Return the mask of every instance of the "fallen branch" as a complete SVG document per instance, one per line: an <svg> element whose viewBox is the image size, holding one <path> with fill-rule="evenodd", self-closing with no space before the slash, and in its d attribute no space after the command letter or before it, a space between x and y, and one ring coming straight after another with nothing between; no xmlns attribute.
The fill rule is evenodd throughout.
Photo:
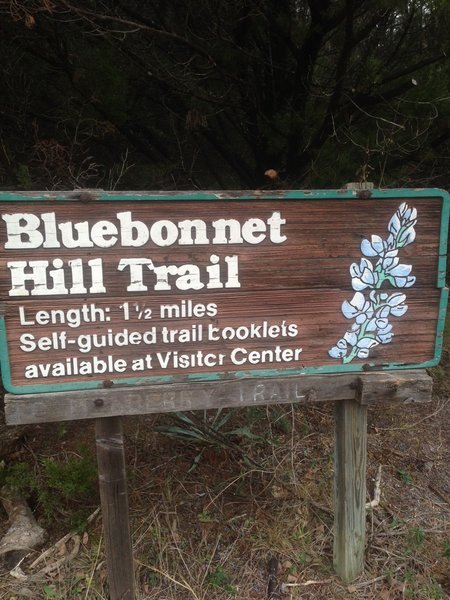
<svg viewBox="0 0 450 600"><path fill-rule="evenodd" d="M441 498L442 501L447 504L449 501L449 497L444 494L439 490L431 484L429 484L428 487L432 492L440 498Z"/></svg>
<svg viewBox="0 0 450 600"><path fill-rule="evenodd" d="M0 569L3 571L10 571L15 569L29 552L44 543L47 537L46 531L38 525L25 499L7 489L3 488L1 492L1 500L10 520L11 524L8 530L0 542Z"/></svg>
<svg viewBox="0 0 450 600"><path fill-rule="evenodd" d="M375 481L374 496L372 501L366 503L365 507L366 509L373 508L374 508L380 504L381 496L381 463L378 468L377 475Z"/></svg>
<svg viewBox="0 0 450 600"><path fill-rule="evenodd" d="M44 575L52 572L57 570L63 564L73 559L78 554L80 546L80 537L77 533L76 535L72 536L73 542L73 548L71 552L52 563L40 569L38 573Z"/></svg>
<svg viewBox="0 0 450 600"><path fill-rule="evenodd" d="M385 574L384 574L369 580L353 584L352 585L351 587L355 589L355 591L362 588L367 587L373 584L387 579L387 575ZM392 573L396 573L406 566L406 562L405 564L402 564L396 568Z"/></svg>
<svg viewBox="0 0 450 600"><path fill-rule="evenodd" d="M65 535L49 548L46 550L39 556L31 564L29 568L32 570L39 564L46 559L57 550L73 538L79 537L76 531L72 531ZM87 518L87 524L89 524L93 521L100 511L100 506Z"/></svg>
<svg viewBox="0 0 450 600"><path fill-rule="evenodd" d="M281 586L281 592L283 593L287 593L289 589L289 588L298 587L305 587L313 585L324 585L332 582L331 578L323 580L309 580L305 582L293 583L282 583Z"/></svg>

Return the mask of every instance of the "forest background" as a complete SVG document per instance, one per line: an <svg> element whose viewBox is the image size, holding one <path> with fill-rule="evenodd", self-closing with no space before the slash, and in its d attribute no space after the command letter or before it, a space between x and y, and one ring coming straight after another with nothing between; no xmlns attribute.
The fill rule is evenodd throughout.
<svg viewBox="0 0 450 600"><path fill-rule="evenodd" d="M157 0L151 2L82 0L78 2L35 0L0 2L1 101L0 176L1 189L71 189L78 187L113 189L248 189L263 186L287 188L337 188L349 181L372 181L379 187L447 187L450 131L449 49L450 4L445 0L216 0L172 2Z"/></svg>

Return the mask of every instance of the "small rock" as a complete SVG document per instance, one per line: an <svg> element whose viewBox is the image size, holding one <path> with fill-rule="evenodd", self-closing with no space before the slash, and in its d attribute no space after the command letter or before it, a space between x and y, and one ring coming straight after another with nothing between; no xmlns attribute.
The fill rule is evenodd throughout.
<svg viewBox="0 0 450 600"><path fill-rule="evenodd" d="M31 590L29 588L25 588L25 587L18 590L19 597L30 598L35 598L35 593Z"/></svg>

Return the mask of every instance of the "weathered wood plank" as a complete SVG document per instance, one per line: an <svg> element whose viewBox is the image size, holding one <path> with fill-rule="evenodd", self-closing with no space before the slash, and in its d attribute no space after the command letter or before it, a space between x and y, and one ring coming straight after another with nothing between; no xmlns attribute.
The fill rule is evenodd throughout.
<svg viewBox="0 0 450 600"><path fill-rule="evenodd" d="M379 372L360 375L354 374L260 378L189 383L179 383L143 386L116 387L104 389L21 395L5 394L5 419L9 425L96 418L120 415L132 415L203 409L289 403L329 402L350 399L369 403L383 402L383 394L390 384L389 402L405 402L405 390L412 390L417 380L417 391L414 396L414 402L430 400L430 386L426 383L428 376L422 370L397 372L395 381L399 382L396 391L392 388L392 380L387 373ZM378 396L376 389L381 389Z"/></svg>
<svg viewBox="0 0 450 600"><path fill-rule="evenodd" d="M419 371L401 372L398 377L398 372L368 374L359 378L357 400L363 405L397 402L404 404L410 404L421 402L431 401L433 381L426 371L418 370Z"/></svg>
<svg viewBox="0 0 450 600"><path fill-rule="evenodd" d="M125 463L122 424L120 416L96 419L96 443L98 466L98 473L101 502L109 588L111 600L134 600L134 576L132 546L130 530L126 472Z"/></svg>
<svg viewBox="0 0 450 600"><path fill-rule="evenodd" d="M333 557L335 571L345 582L349 582L356 578L363 570L364 561L366 512L365 507L366 489L367 407L350 400L336 402L335 411L335 464L334 487L334 540Z"/></svg>

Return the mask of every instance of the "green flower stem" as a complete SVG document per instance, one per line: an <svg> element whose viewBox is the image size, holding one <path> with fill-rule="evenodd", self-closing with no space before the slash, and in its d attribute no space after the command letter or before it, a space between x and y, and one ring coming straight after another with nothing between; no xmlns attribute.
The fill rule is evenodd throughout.
<svg viewBox="0 0 450 600"><path fill-rule="evenodd" d="M399 241L404 232L408 229L409 226L404 226L403 224L399 230L396 236L395 240L395 244L396 244L394 249L400 249L404 247L404 245L400 245L400 243Z"/></svg>
<svg viewBox="0 0 450 600"><path fill-rule="evenodd" d="M342 362L344 364L348 364L356 357L357 353L358 350L356 345L355 345L348 356L343 357Z"/></svg>
<svg viewBox="0 0 450 600"><path fill-rule="evenodd" d="M369 319L365 320L367 321L361 326L360 332L359 330L357 341L358 341L364 337L368 337L368 338L373 339L376 337L372 334L367 334L367 336L366 335L366 329L369 322ZM343 364L347 364L351 362L356 356L359 349L357 348L357 344L355 344L355 345L352 349L349 355L345 357L343 357Z"/></svg>
<svg viewBox="0 0 450 600"><path fill-rule="evenodd" d="M381 264L379 264L375 267L375 271L378 275L378 281L376 285L375 285L373 289L380 289L385 280L391 282L391 276L387 275L385 272L382 268Z"/></svg>
<svg viewBox="0 0 450 600"><path fill-rule="evenodd" d="M369 323L370 319L367 319L365 323L361 327L358 333L357 340L358 341L364 337L372 339L376 339L376 335L370 333L366 335L366 331L368 323ZM357 344L355 344L352 349L349 355L342 359L343 364L347 364L351 362L356 356L358 351ZM373 307L374 313L383 306L383 303L381 304L376 303ZM378 285L373 289L378 289L380 285Z"/></svg>

